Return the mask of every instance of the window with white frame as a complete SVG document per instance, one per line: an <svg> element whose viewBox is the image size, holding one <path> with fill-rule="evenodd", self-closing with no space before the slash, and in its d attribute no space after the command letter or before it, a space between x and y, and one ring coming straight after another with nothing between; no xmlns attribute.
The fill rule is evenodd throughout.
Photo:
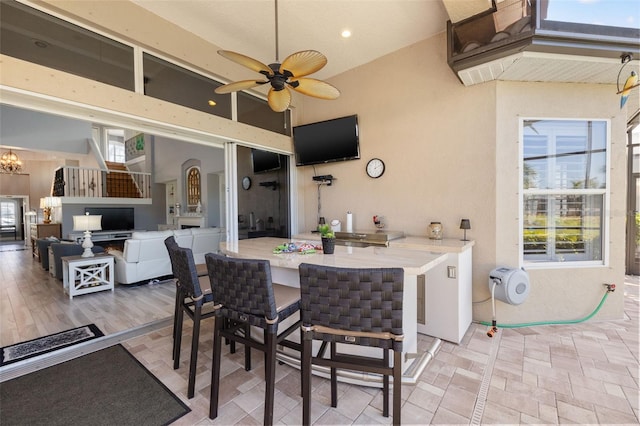
<svg viewBox="0 0 640 426"><path fill-rule="evenodd" d="M106 140L107 152L107 161L121 163L125 163L125 152L124 129L118 129L110 128L106 129L107 141Z"/></svg>
<svg viewBox="0 0 640 426"><path fill-rule="evenodd" d="M17 203L13 200L0 202L0 224L3 226L17 226Z"/></svg>
<svg viewBox="0 0 640 426"><path fill-rule="evenodd" d="M605 261L605 208L608 196L607 151L609 135L608 120L523 119L521 123L522 145L522 232L523 262L530 263L585 262L601 264Z"/></svg>

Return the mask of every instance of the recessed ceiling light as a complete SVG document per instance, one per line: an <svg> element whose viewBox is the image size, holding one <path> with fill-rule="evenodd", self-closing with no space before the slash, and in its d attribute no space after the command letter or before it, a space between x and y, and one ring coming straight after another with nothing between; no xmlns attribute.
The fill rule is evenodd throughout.
<svg viewBox="0 0 640 426"><path fill-rule="evenodd" d="M344 38L349 38L351 35L351 31L347 29L346 29L342 31L341 36Z"/></svg>
<svg viewBox="0 0 640 426"><path fill-rule="evenodd" d="M40 48L46 48L50 45L45 41L37 39L33 39L35 40L32 40L35 45Z"/></svg>

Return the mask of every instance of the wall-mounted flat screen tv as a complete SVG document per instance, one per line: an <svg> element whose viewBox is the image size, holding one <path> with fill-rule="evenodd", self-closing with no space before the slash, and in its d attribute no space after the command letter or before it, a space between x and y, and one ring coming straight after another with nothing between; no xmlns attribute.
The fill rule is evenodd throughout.
<svg viewBox="0 0 640 426"><path fill-rule="evenodd" d="M119 208L113 207L85 207L85 213L89 213L91 215L102 215L101 227L103 231L113 231L134 230L134 207L123 207Z"/></svg>
<svg viewBox="0 0 640 426"><path fill-rule="evenodd" d="M252 162L253 168L253 173L256 174L268 172L278 170L281 168L280 155L277 153L256 149L251 149Z"/></svg>
<svg viewBox="0 0 640 426"><path fill-rule="evenodd" d="M301 166L324 163L359 159L359 132L357 114L344 117L293 127L293 137L296 165Z"/></svg>

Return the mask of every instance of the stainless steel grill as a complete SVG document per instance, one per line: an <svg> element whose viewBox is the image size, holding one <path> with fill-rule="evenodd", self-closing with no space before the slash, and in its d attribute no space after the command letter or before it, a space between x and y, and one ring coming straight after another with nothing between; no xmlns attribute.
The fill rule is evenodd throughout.
<svg viewBox="0 0 640 426"><path fill-rule="evenodd" d="M404 237L404 232L400 231L376 230L378 231L360 232L336 232L336 244L347 246L360 247L367 247L372 245L383 246L388 246L389 241Z"/></svg>

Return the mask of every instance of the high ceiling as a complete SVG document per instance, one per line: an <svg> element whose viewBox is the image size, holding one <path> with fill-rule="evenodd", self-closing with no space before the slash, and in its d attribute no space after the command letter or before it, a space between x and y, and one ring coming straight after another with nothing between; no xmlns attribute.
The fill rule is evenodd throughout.
<svg viewBox="0 0 640 426"><path fill-rule="evenodd" d="M294 52L313 49L322 52L328 59L328 63L321 71L314 73L313 78L325 79L361 65L392 52L445 31L448 16L441 0L278 0L279 62ZM244 54L267 64L274 62L276 58L275 25L275 0L228 0L218 1L184 0L163 1L151 0L132 0L138 5L222 48ZM340 35L346 28L353 34L346 39Z"/></svg>
<svg viewBox="0 0 640 426"><path fill-rule="evenodd" d="M459 21L488 9L492 4L491 0L278 0L278 58L280 63L293 52L312 49L322 52L328 59L327 66L313 74L313 78L326 79L369 62L397 50L446 31L446 20ZM172 0L168 1L148 0L131 0L136 4L224 49L241 53L267 64L276 62L276 15L275 0ZM492 80L567 82L610 84L615 82L620 68L619 57L605 58L522 53L501 59L460 72L459 76L466 86ZM636 112L640 103L640 90L634 90L631 96L628 111L630 116ZM341 36L342 30L351 30L352 36L346 39ZM638 68L638 57L628 69Z"/></svg>

